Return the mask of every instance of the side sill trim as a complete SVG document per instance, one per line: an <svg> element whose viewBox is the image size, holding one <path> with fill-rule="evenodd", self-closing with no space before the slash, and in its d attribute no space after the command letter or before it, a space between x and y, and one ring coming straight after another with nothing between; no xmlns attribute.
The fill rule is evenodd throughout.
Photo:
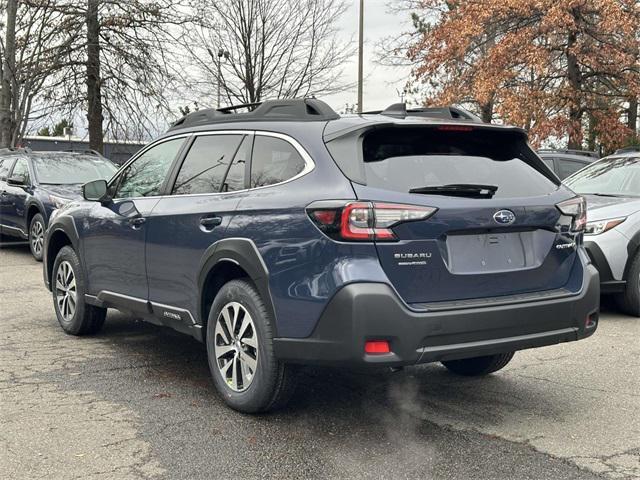
<svg viewBox="0 0 640 480"><path fill-rule="evenodd" d="M120 307L124 308L156 315L161 318L167 318L173 320L189 321L192 325L196 325L195 319L190 311L177 307L156 302L152 302L139 298L116 293L108 291L100 291L97 296L85 294L85 301L89 304L104 308L111 307L115 308Z"/></svg>

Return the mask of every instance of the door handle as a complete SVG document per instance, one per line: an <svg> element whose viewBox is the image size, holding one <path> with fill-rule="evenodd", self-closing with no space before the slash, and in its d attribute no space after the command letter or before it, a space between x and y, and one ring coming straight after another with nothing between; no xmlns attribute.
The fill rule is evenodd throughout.
<svg viewBox="0 0 640 480"><path fill-rule="evenodd" d="M135 217L129 221L130 225L135 229L139 228L146 222L146 218L144 217Z"/></svg>
<svg viewBox="0 0 640 480"><path fill-rule="evenodd" d="M207 217L201 218L200 223L201 226L203 230L207 231L211 231L212 230L217 226L219 226L222 222L222 217L216 216L210 216L212 217Z"/></svg>

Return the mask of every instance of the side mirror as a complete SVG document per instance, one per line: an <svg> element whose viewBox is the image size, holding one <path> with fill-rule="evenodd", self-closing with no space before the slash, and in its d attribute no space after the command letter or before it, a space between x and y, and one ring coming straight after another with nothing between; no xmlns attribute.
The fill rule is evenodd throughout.
<svg viewBox="0 0 640 480"><path fill-rule="evenodd" d="M107 182L103 179L93 181L89 182L83 185L82 190L83 196L85 200L92 201L98 201L102 202L108 200L107 190Z"/></svg>
<svg viewBox="0 0 640 480"><path fill-rule="evenodd" d="M22 187L26 186L26 178L20 175L16 175L7 179L7 184L11 186Z"/></svg>

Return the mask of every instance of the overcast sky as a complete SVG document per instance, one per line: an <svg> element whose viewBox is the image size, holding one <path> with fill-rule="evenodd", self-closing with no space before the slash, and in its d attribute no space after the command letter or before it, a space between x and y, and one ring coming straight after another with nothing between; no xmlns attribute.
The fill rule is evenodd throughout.
<svg viewBox="0 0 640 480"><path fill-rule="evenodd" d="M365 23L364 31L365 45L364 74L365 78L363 103L365 110L382 109L399 101L398 90L402 90L407 79L408 69L396 67L391 68L378 65L374 62L376 44L385 37L408 30L409 14L398 14L390 13L386 5L389 0L365 0ZM358 27L358 16L359 0L347 0L350 5L349 9L340 20L341 33L345 40L353 39L357 43ZM343 109L346 103L353 104L357 103L357 91L355 87L353 89L339 94L323 97L334 109L339 110ZM344 70L347 82L356 84L357 76L357 52L352 62L345 66Z"/></svg>

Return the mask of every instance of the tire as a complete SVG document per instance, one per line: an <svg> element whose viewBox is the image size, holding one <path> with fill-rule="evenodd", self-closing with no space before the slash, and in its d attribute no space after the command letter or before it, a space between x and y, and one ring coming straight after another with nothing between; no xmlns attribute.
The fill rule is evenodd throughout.
<svg viewBox="0 0 640 480"><path fill-rule="evenodd" d="M510 362L513 357L515 352L510 352L501 354L442 362L447 369L456 374L464 376L482 376L490 374L504 368Z"/></svg>
<svg viewBox="0 0 640 480"><path fill-rule="evenodd" d="M42 261L43 257L44 234L46 227L44 219L41 213L36 213L30 221L28 239L31 252L36 261Z"/></svg>
<svg viewBox="0 0 640 480"><path fill-rule="evenodd" d="M229 281L220 289L213 302L208 319L206 335L206 342L209 365L216 389L227 405L238 411L246 413L257 413L271 411L283 407L294 393L296 380L295 367L281 362L275 357L273 347L273 322L269 315L262 299L252 283L243 279ZM230 330L235 332L230 336Z"/></svg>
<svg viewBox="0 0 640 480"><path fill-rule="evenodd" d="M633 257L627 276L627 284L624 293L616 295L616 301L621 311L626 314L637 317L640 317L640 252Z"/></svg>
<svg viewBox="0 0 640 480"><path fill-rule="evenodd" d="M104 325L107 309L90 305L85 302L86 285L79 259L72 247L66 245L59 252L55 260L52 272L52 291L55 311L59 323L65 333L78 336L97 333ZM72 302L75 297L75 304Z"/></svg>

